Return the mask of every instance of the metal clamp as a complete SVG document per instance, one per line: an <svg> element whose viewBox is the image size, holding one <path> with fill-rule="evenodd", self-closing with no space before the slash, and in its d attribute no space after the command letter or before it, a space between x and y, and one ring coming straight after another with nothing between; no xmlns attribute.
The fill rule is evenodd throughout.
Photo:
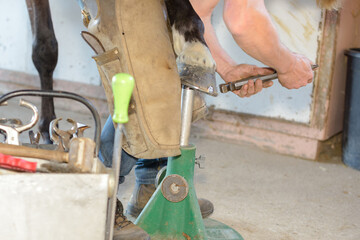
<svg viewBox="0 0 360 240"><path fill-rule="evenodd" d="M73 136L77 131L77 122L71 119L67 119L67 122L71 123L72 125L71 129L65 131L58 128L58 122L63 119L62 118L58 118L52 121L51 122L49 128L50 137L53 142L53 143L58 145L58 150L67 151L69 150L70 145L70 141Z"/></svg>

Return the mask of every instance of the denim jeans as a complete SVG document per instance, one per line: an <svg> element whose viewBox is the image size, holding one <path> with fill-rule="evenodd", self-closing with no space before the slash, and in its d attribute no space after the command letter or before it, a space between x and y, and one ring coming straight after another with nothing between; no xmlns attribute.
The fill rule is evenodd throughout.
<svg viewBox="0 0 360 240"><path fill-rule="evenodd" d="M129 174L133 167L136 165L135 172L136 182L139 184L154 184L158 172L161 168L167 164L167 158L147 159L138 159L130 155L123 150L122 149L121 158L121 162L119 184L123 183L125 180L125 176ZM115 130L113 124L111 116L109 116L105 124L101 134L101 141L100 146L99 157L106 167L111 167L113 153L114 141Z"/></svg>

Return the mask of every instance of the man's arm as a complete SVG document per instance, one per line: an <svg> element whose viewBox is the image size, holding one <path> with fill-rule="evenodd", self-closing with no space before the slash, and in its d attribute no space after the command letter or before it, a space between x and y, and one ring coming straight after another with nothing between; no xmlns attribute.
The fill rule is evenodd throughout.
<svg viewBox="0 0 360 240"><path fill-rule="evenodd" d="M224 9L224 21L236 42L246 53L267 65L277 70L279 76L279 80L282 85L287 88L298 88L304 86L312 81L313 75L311 68L311 61L303 56L292 52L285 46L281 43L275 28L267 11L263 0L225 0Z"/></svg>
<svg viewBox="0 0 360 240"><path fill-rule="evenodd" d="M237 80L251 76L271 74L273 71L265 68L260 68L253 65L242 64L238 65L226 52L222 47L217 39L215 31L211 23L211 17L213 10L216 6L219 0L190 0L193 7L203 22L205 27L205 32L204 37L207 44L216 63L217 67L217 71L222 78L225 82L229 82ZM257 81L255 83L251 81L247 84L239 91L233 92L241 97L248 97L252 95L261 91L263 87L268 87L272 86L273 82L268 82L263 85L261 81Z"/></svg>
<svg viewBox="0 0 360 240"><path fill-rule="evenodd" d="M277 70L279 77L279 81L285 88L298 88L312 81L313 75L311 68L311 62L305 57L301 55L293 53L283 45L280 41L275 28L265 7L263 0L225 0L224 13L224 20L229 30L240 47L251 56ZM204 23L205 27L205 39L217 64L217 71L225 81L233 81L243 76L239 75L244 69L237 67L235 62L231 58L224 50L219 43L212 25L211 24L211 16L212 12L219 0L190 0L194 8ZM254 88L254 93L258 92L254 86L248 87L251 93ZM248 64L246 68L252 68Z"/></svg>

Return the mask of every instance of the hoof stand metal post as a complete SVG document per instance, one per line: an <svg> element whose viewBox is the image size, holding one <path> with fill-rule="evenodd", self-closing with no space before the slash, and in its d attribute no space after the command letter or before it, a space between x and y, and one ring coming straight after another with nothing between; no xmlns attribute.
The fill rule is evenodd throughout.
<svg viewBox="0 0 360 240"><path fill-rule="evenodd" d="M137 219L135 223L141 227L150 234L152 239L205 239L205 230L201 215L193 182L195 159L195 146L188 146L188 142L190 131L193 103L194 90L187 87L183 91L183 102L182 123L180 143L181 147L181 155L176 157L172 157L168 159L167 172L165 177L140 215Z"/></svg>

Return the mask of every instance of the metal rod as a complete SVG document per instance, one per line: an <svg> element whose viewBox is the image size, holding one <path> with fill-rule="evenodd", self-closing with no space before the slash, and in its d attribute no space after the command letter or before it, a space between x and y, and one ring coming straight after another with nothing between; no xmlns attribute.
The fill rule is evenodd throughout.
<svg viewBox="0 0 360 240"><path fill-rule="evenodd" d="M114 188L113 195L109 200L108 216L109 216L106 229L107 229L106 235L107 234L106 240L112 240L113 238L114 227L115 217L116 208L117 192L119 182L120 172L121 163L122 139L122 128L123 124L117 124L116 127L114 139L114 145L112 163L112 171L114 175Z"/></svg>
<svg viewBox="0 0 360 240"><path fill-rule="evenodd" d="M189 143L190 132L191 128L191 124L193 108L194 90L188 87L184 87L183 90L182 108L181 125L181 127L180 146L187 146Z"/></svg>

